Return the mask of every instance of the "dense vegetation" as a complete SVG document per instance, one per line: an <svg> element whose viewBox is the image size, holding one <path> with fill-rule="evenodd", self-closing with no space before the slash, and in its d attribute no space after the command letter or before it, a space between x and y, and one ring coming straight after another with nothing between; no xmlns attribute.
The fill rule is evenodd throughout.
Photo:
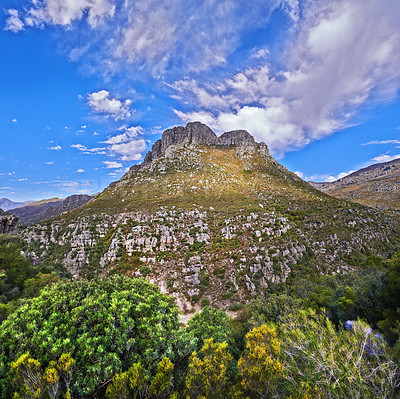
<svg viewBox="0 0 400 399"><path fill-rule="evenodd" d="M37 296L43 287L50 285L60 280L60 277L65 277L69 275L66 271L48 264L40 264L40 266L34 266L31 261L24 256L22 251L26 249L26 245L22 239L16 236L0 235L0 324L13 311L24 303L25 299Z"/></svg>
<svg viewBox="0 0 400 399"><path fill-rule="evenodd" d="M161 293L143 278L135 280L119 276L88 281L70 281L47 266L33 266L21 253L21 247L14 237L0 240L0 260L3 321L0 327L0 398L95 398L389 398L400 397L400 336L400 252L385 262L370 253L359 266L359 272L335 276L318 276L312 273L311 260L299 266L299 273L284 284L272 286L264 297L259 297L247 304L238 304L239 311L235 319L230 319L223 310L204 305L203 311L193 316L186 327L180 326L178 310L172 298ZM344 321L355 320L350 330L344 328ZM379 330L386 338L375 334Z"/></svg>

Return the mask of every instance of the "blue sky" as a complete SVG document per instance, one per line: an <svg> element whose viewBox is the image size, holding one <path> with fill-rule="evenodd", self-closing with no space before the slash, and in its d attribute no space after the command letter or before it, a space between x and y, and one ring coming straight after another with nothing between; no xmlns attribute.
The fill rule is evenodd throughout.
<svg viewBox="0 0 400 399"><path fill-rule="evenodd" d="M95 193L121 177L128 167L140 161L166 128L195 120L208 124L218 134L233 129L246 129L260 141L266 142L274 156L290 170L309 180L332 180L367 165L400 157L400 2L392 0L255 0L251 2L235 0L139 0L2 0L0 14L0 139L0 195L16 201L68 196L74 193Z"/></svg>

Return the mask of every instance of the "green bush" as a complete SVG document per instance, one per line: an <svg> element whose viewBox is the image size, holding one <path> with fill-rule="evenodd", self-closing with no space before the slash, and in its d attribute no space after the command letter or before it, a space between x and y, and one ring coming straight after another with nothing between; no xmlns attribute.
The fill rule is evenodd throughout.
<svg viewBox="0 0 400 399"><path fill-rule="evenodd" d="M100 280L58 283L42 290L40 296L31 300L11 314L1 326L0 337L0 390L2 399L11 398L10 388L11 384L10 364L27 351L45 367L64 353L70 353L76 362L74 382L71 388L71 394L79 396L93 394L116 373L128 369L134 362L141 362L150 372L164 356L174 359L181 351L175 347L179 330L178 312L172 298L162 294L152 285L142 278L134 280L119 276ZM180 348L184 348L184 343L180 342Z"/></svg>

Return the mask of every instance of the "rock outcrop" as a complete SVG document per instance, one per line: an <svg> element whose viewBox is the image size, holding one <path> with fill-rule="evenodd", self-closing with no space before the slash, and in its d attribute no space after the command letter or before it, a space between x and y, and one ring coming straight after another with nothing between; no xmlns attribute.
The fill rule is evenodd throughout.
<svg viewBox="0 0 400 399"><path fill-rule="evenodd" d="M180 147L202 145L218 148L245 147L251 147L259 152L264 157L272 159L269 153L268 146L264 143L257 143L252 135L244 130L237 130L226 132L219 137L207 126L200 122L189 122L186 127L180 126L164 131L162 138L156 141L152 147L152 150L147 153L144 160L141 164L132 166L128 172L124 175L122 179L129 178L134 172L143 168L149 165L154 161L164 156L174 157L174 150Z"/></svg>
<svg viewBox="0 0 400 399"><path fill-rule="evenodd" d="M17 231L18 222L18 218L14 215L7 214L2 210L0 208L0 234L15 234Z"/></svg>

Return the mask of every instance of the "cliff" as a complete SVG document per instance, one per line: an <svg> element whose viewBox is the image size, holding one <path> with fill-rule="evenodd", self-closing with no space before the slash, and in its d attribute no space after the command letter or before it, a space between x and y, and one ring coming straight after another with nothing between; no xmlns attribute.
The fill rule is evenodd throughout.
<svg viewBox="0 0 400 399"><path fill-rule="evenodd" d="M246 130L237 130L226 132L219 137L207 126L200 122L189 122L186 127L180 126L164 131L162 138L156 141L152 147L152 150L147 153L142 164L132 166L127 173L123 176L121 180L128 178L136 171L151 165L154 161L162 157L174 158L176 149L186 146L209 146L209 147L225 149L235 147L251 147L256 150L267 159L271 158L267 145L264 143L257 143L254 138Z"/></svg>

